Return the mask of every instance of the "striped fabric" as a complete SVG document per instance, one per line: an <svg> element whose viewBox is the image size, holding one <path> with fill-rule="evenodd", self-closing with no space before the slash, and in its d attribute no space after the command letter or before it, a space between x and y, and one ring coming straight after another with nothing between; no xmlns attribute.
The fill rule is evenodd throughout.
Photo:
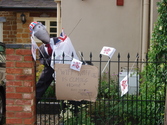
<svg viewBox="0 0 167 125"><path fill-rule="evenodd" d="M34 25L41 24L40 22L32 22L29 26L30 33L32 34L33 28L36 26Z"/></svg>

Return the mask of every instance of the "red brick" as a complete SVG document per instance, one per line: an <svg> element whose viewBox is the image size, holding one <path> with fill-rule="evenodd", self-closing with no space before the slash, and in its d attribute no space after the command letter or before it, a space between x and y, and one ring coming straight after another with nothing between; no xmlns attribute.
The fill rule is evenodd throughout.
<svg viewBox="0 0 167 125"><path fill-rule="evenodd" d="M15 53L14 49L6 49L6 55L13 54Z"/></svg>
<svg viewBox="0 0 167 125"><path fill-rule="evenodd" d="M15 92L15 87L6 87L6 92L9 92L7 93L11 92Z"/></svg>
<svg viewBox="0 0 167 125"><path fill-rule="evenodd" d="M22 38L29 38L29 35L27 34L22 34Z"/></svg>
<svg viewBox="0 0 167 125"><path fill-rule="evenodd" d="M21 34L18 34L16 35L18 39L19 38L21 37Z"/></svg>
<svg viewBox="0 0 167 125"><path fill-rule="evenodd" d="M33 67L33 63L31 62L16 62L16 67L20 67L29 68Z"/></svg>
<svg viewBox="0 0 167 125"><path fill-rule="evenodd" d="M7 118L14 117L15 117L15 113L13 112L6 112L6 116Z"/></svg>
<svg viewBox="0 0 167 125"><path fill-rule="evenodd" d="M13 105L15 101L16 100L10 99L6 99L6 105Z"/></svg>
<svg viewBox="0 0 167 125"><path fill-rule="evenodd" d="M6 118L6 124L11 124L9 125L18 124L22 124L22 119L21 119L17 118L19 119L15 118L10 119L12 118Z"/></svg>
<svg viewBox="0 0 167 125"><path fill-rule="evenodd" d="M6 108L7 111L20 111L18 112L23 111L23 107L21 106L19 106L7 105Z"/></svg>
<svg viewBox="0 0 167 125"><path fill-rule="evenodd" d="M15 66L15 62L6 62L6 67L14 67Z"/></svg>
<svg viewBox="0 0 167 125"><path fill-rule="evenodd" d="M19 32L23 32L23 29L19 28L17 30L18 34Z"/></svg>
<svg viewBox="0 0 167 125"><path fill-rule="evenodd" d="M32 87L16 87L16 92L21 93L19 92L28 93L32 92Z"/></svg>
<svg viewBox="0 0 167 125"><path fill-rule="evenodd" d="M31 106L31 110L34 111L36 111L36 107L35 106ZM35 100L36 102L35 98L33 103L36 104ZM34 117L36 114L36 112L34 112Z"/></svg>
<svg viewBox="0 0 167 125"><path fill-rule="evenodd" d="M24 69L20 69L16 68L18 69L11 68L7 68L6 71L6 73L11 74L22 74L23 70Z"/></svg>
<svg viewBox="0 0 167 125"><path fill-rule="evenodd" d="M31 87L33 84L33 82L31 81L24 81L23 85L27 87Z"/></svg>
<svg viewBox="0 0 167 125"><path fill-rule="evenodd" d="M11 40L9 38L5 38L4 37L3 42L7 42Z"/></svg>
<svg viewBox="0 0 167 125"><path fill-rule="evenodd" d="M24 61L33 61L33 57L31 56L24 56Z"/></svg>
<svg viewBox="0 0 167 125"><path fill-rule="evenodd" d="M22 86L23 85L21 81L7 81L6 84L7 88L9 86Z"/></svg>
<svg viewBox="0 0 167 125"><path fill-rule="evenodd" d="M15 79L16 80L32 80L34 77L31 75L17 75Z"/></svg>
<svg viewBox="0 0 167 125"><path fill-rule="evenodd" d="M36 118L34 117L30 119L25 119L24 122L24 124L31 125L35 125Z"/></svg>
<svg viewBox="0 0 167 125"><path fill-rule="evenodd" d="M15 78L15 76L14 75L10 75L6 74L6 80L14 80Z"/></svg>
<svg viewBox="0 0 167 125"><path fill-rule="evenodd" d="M22 61L23 57L21 56L11 55L7 55L6 58L7 61Z"/></svg>
<svg viewBox="0 0 167 125"><path fill-rule="evenodd" d="M16 114L16 117L23 118L31 118L32 117L32 113L30 112L16 112L15 116Z"/></svg>
<svg viewBox="0 0 167 125"><path fill-rule="evenodd" d="M15 103L17 105L31 105L31 100L16 100Z"/></svg>
<svg viewBox="0 0 167 125"><path fill-rule="evenodd" d="M12 26L12 30L16 30L17 28L17 26Z"/></svg>
<svg viewBox="0 0 167 125"><path fill-rule="evenodd" d="M11 30L11 26L5 26L4 25L3 30Z"/></svg>
<svg viewBox="0 0 167 125"><path fill-rule="evenodd" d="M23 39L20 39L18 37L16 42L19 43L23 43Z"/></svg>
<svg viewBox="0 0 167 125"><path fill-rule="evenodd" d="M21 99L22 98L22 94L18 93L6 93L6 98L11 99Z"/></svg>
<svg viewBox="0 0 167 125"><path fill-rule="evenodd" d="M17 36L13 34L12 34L7 36L10 38L15 38Z"/></svg>
<svg viewBox="0 0 167 125"><path fill-rule="evenodd" d="M30 49L17 49L16 51L16 55L31 55L31 53Z"/></svg>
<svg viewBox="0 0 167 125"><path fill-rule="evenodd" d="M5 34L9 34L9 31L5 30L2 32Z"/></svg>
<svg viewBox="0 0 167 125"><path fill-rule="evenodd" d="M31 94L24 93L23 95L23 99L34 99L35 98L35 94L33 93L29 93Z"/></svg>

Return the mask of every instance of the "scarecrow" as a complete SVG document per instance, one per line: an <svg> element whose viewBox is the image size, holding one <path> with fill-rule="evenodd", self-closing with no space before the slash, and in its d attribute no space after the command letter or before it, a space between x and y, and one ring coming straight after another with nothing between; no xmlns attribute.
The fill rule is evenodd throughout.
<svg viewBox="0 0 167 125"><path fill-rule="evenodd" d="M58 40L58 37L50 38L49 34L46 29L44 25L42 23L38 22L32 22L29 26L30 31L32 36L34 36L43 42L43 43L39 48L39 57L40 63L44 65L44 68L36 85L36 102L40 101L40 99L43 95L54 79L53 75L54 71L54 69L50 66L51 62L52 50L53 50L54 42L55 44Z"/></svg>

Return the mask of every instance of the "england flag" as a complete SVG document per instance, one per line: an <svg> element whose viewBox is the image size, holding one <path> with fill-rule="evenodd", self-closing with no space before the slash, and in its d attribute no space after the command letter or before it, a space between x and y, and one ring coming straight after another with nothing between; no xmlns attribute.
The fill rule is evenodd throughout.
<svg viewBox="0 0 167 125"><path fill-rule="evenodd" d="M115 48L104 46L101 51L100 54L110 57L110 59L111 59L116 50Z"/></svg>
<svg viewBox="0 0 167 125"><path fill-rule="evenodd" d="M122 79L124 80L121 80L120 84L121 92L121 96L122 96L128 92L128 77L126 76Z"/></svg>
<svg viewBox="0 0 167 125"><path fill-rule="evenodd" d="M51 63L51 67L54 68L54 64L57 63L71 64L72 59L74 58L78 60L79 59L73 46L69 37L65 34L63 30L62 31L60 35L60 37L58 37L58 41L56 43L53 48ZM63 54L64 52L64 56L63 58Z"/></svg>

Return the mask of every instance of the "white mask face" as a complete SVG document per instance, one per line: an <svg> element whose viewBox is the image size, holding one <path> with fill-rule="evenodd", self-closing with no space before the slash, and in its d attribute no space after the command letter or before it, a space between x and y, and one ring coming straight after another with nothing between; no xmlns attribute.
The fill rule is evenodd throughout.
<svg viewBox="0 0 167 125"><path fill-rule="evenodd" d="M40 40L45 44L48 44L50 42L50 38L49 34L44 25L40 24L37 24L34 28L33 30L34 34L34 36L38 38Z"/></svg>

